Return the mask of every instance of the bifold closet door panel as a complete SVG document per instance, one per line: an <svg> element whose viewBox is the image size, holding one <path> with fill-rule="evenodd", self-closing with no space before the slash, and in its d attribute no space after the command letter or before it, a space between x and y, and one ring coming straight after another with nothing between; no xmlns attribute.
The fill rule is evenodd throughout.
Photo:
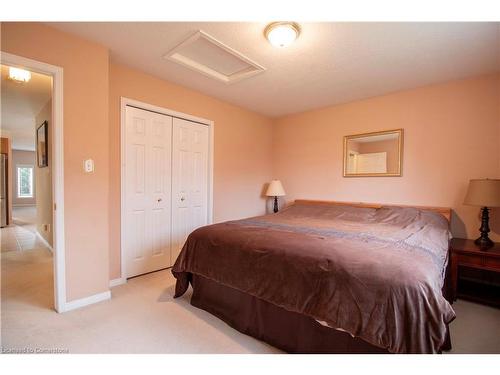
<svg viewBox="0 0 500 375"><path fill-rule="evenodd" d="M172 160L172 263L174 263L188 235L195 229L208 223L208 173L209 127L205 125L185 120L173 118Z"/></svg>
<svg viewBox="0 0 500 375"><path fill-rule="evenodd" d="M124 230L126 265L126 277L130 277L164 268L171 266L171 156L172 134L172 117L132 107L126 106L125 153L125 221Z"/></svg>

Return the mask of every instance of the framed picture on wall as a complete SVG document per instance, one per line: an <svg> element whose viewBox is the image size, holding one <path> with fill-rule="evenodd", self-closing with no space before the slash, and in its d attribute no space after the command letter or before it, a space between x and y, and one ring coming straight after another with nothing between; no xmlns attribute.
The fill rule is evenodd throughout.
<svg viewBox="0 0 500 375"><path fill-rule="evenodd" d="M44 121L42 125L40 125L37 129L36 139L37 143L37 159L38 167L47 167L48 165L48 122Z"/></svg>

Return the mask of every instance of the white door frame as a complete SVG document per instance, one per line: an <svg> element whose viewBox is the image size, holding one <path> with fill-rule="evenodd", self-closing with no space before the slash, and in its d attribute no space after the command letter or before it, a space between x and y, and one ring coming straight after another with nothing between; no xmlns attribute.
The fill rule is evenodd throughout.
<svg viewBox="0 0 500 375"><path fill-rule="evenodd" d="M64 170L63 127L63 68L23 57L8 53L2 51L0 60L2 64L26 69L35 72L51 76L53 78L52 97L52 116L53 140L51 149L52 161L52 188L54 209L53 216L53 247L54 259L53 263L54 275L54 305L56 311L60 313L67 311L66 288L65 251L64 216Z"/></svg>
<svg viewBox="0 0 500 375"><path fill-rule="evenodd" d="M121 272L120 278L109 281L111 287L126 283L126 263L124 226L125 220L125 176L126 170L125 159L125 150L126 146L125 141L126 111L126 106L132 106L141 109L155 112L169 116L195 122L209 126L208 175L208 192L207 223L210 224L213 222L213 171L214 149L214 121L190 115L169 109L153 105L125 97L121 97L120 137L121 137L120 145L121 153L121 176L120 174L121 188L120 192L121 198L121 214L120 233L121 231L120 242Z"/></svg>

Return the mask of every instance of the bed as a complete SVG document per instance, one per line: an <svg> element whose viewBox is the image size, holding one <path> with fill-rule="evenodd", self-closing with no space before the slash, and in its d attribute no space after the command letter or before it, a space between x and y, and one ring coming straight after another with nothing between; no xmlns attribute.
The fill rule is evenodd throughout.
<svg viewBox="0 0 500 375"><path fill-rule="evenodd" d="M182 296L191 284L193 288L191 304L215 315L237 330L257 338L290 353L437 353L452 348L448 325L456 316L446 297L450 209L445 208L411 207L299 200L278 213L206 226L191 232L172 270L176 283L175 298Z"/></svg>

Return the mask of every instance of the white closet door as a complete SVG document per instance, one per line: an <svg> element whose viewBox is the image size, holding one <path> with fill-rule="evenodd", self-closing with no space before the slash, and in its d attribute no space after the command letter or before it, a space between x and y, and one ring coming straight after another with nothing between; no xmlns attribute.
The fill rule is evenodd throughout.
<svg viewBox="0 0 500 375"><path fill-rule="evenodd" d="M130 277L164 268L171 266L170 258L171 238L171 151L172 117L128 106L126 110L125 159L125 231L126 277Z"/></svg>
<svg viewBox="0 0 500 375"><path fill-rule="evenodd" d="M208 126L185 120L173 118L172 164L172 260L172 264L176 260L189 234L195 229L208 223L208 152L209 138Z"/></svg>

